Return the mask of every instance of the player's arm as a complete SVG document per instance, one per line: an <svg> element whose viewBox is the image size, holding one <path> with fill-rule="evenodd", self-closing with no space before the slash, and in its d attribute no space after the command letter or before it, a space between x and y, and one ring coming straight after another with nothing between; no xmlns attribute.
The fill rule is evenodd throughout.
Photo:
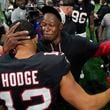
<svg viewBox="0 0 110 110"><path fill-rule="evenodd" d="M109 89L104 92L94 95L90 95L86 93L74 79L71 73L69 72L67 75L63 76L61 81L60 84L60 92L63 98L68 102L79 110L98 110L104 107L110 100L110 89Z"/></svg>
<svg viewBox="0 0 110 110"><path fill-rule="evenodd" d="M93 34L94 32L94 12L93 10L90 14L89 21L90 19L90 34Z"/></svg>
<svg viewBox="0 0 110 110"><path fill-rule="evenodd" d="M88 8L90 8L90 14L89 19L90 31L90 38L94 40L94 13L95 5L94 1L92 1L90 0L90 4Z"/></svg>

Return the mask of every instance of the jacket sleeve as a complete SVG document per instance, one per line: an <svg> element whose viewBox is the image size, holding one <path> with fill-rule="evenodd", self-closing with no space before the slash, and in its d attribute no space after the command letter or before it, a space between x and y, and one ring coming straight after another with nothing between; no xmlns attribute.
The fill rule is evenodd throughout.
<svg viewBox="0 0 110 110"><path fill-rule="evenodd" d="M101 43L98 48L94 55L94 57L98 57L103 56L110 55L110 41L106 41L106 42Z"/></svg>

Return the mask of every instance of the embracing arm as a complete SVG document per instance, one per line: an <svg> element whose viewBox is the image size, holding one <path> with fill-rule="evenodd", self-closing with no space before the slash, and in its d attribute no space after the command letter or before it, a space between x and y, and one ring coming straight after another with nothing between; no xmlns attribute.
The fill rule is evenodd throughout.
<svg viewBox="0 0 110 110"><path fill-rule="evenodd" d="M64 76L63 77L60 84L60 92L63 98L68 102L79 110L98 110L104 107L110 100L110 89L109 89L104 92L94 95L90 95L86 93L74 79L71 73L68 74Z"/></svg>

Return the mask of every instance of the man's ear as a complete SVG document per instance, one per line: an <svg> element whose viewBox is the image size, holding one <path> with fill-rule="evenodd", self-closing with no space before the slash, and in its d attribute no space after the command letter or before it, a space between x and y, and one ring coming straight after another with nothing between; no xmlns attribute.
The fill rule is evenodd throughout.
<svg viewBox="0 0 110 110"><path fill-rule="evenodd" d="M60 23L60 27L59 27L61 31L63 28L63 23Z"/></svg>

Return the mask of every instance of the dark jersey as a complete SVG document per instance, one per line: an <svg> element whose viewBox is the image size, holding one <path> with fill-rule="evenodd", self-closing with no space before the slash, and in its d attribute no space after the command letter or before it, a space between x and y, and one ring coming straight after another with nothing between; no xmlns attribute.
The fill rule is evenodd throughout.
<svg viewBox="0 0 110 110"><path fill-rule="evenodd" d="M41 52L27 59L20 59L12 58L8 55L0 57L0 101L5 105L6 109L7 110L60 110L60 108L58 108L58 105L57 96L59 92L59 87L60 81L63 75L65 75L69 70L69 65L65 59L65 58L64 54L55 53L43 53Z"/></svg>
<svg viewBox="0 0 110 110"><path fill-rule="evenodd" d="M89 3L86 5L84 5L76 3L73 5L72 20L73 21L75 26L75 30L74 30L76 34L78 34L86 32L86 29L87 17L88 19L91 13L94 9L94 8L93 4Z"/></svg>
<svg viewBox="0 0 110 110"><path fill-rule="evenodd" d="M56 49L58 50L55 50L54 44L53 44L50 42L43 40L42 41L38 43L38 51L45 51L49 52L54 51L60 51L64 52L69 61L71 65L71 69L72 73L74 76L77 82L78 81L79 81L81 70L85 62L94 55L97 50L98 46L98 45L92 42L90 42L85 38L83 38L79 36L75 37L77 36L71 36L68 34L64 32L62 32L62 39L61 44L57 47L61 47Z"/></svg>
<svg viewBox="0 0 110 110"><path fill-rule="evenodd" d="M70 16L65 16L66 20L63 26L63 27L62 31L66 32L71 35L75 35L75 30L74 32L75 28L75 24L72 20L72 17Z"/></svg>

